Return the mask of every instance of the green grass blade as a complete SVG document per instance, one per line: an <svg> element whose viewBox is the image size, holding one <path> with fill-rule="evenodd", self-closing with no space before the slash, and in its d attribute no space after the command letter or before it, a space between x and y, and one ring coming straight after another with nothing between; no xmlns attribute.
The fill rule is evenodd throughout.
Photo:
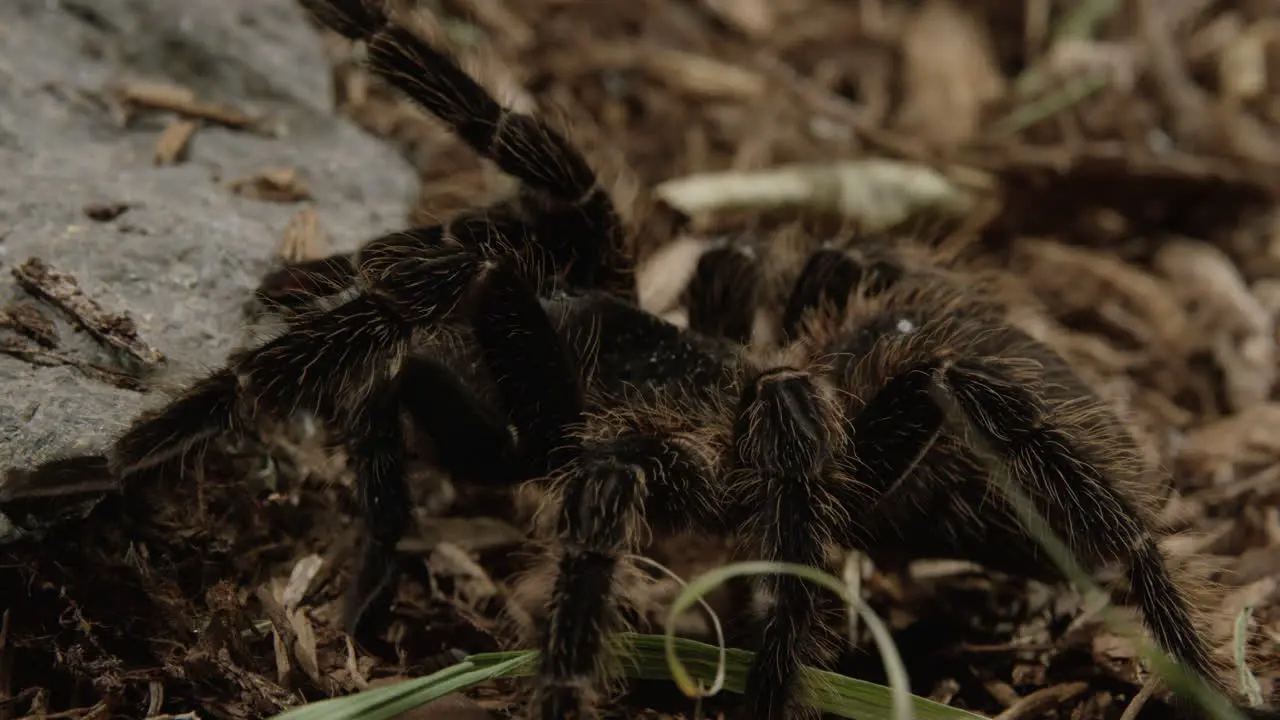
<svg viewBox="0 0 1280 720"><path fill-rule="evenodd" d="M885 667L893 694L892 698L893 718L897 720L910 720L912 716L911 696L907 674L888 629L881 620L860 598L853 595L839 579L818 569L800 564L763 561L746 561L710 570L688 584L677 597L669 610L665 624L666 656L672 678L686 695L693 697L699 694L676 651L675 640L675 622L681 614L708 593L733 578L748 575L789 574L812 582L835 592L849 605L855 609L871 631Z"/></svg>
<svg viewBox="0 0 1280 720"><path fill-rule="evenodd" d="M429 676L345 697L318 702L277 715L273 720L386 720L446 695L493 679L531 676L536 668L537 651L517 651L478 654L468 657L466 661ZM893 716L894 692L877 684L807 667L802 669L805 702L827 713L853 720L886 720ZM667 638L663 636L624 633L613 636L612 640L625 676L632 679L673 680L667 661ZM677 637L674 643L688 673L694 678L709 681L715 677L720 660L721 647ZM911 714L920 720L988 720L983 716L914 696L908 696ZM725 688L734 693L742 693L754 652L727 648Z"/></svg>
<svg viewBox="0 0 1280 720"><path fill-rule="evenodd" d="M470 661L465 661L425 677L410 680L388 687L365 691L354 695L309 704L275 716L274 720L393 720L408 711L427 704L446 695L510 673L513 669L529 660L524 656L517 656L504 662L481 667Z"/></svg>

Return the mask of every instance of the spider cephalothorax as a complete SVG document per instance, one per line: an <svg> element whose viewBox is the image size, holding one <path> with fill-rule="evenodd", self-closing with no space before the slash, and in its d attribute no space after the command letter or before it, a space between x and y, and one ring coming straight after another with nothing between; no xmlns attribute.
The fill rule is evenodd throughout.
<svg viewBox="0 0 1280 720"><path fill-rule="evenodd" d="M961 555L1026 573L1045 565L1009 508L991 499L991 469L1002 466L1085 564L1125 560L1135 595L1157 640L1194 671L1222 686L1190 602L1157 548L1132 443L1119 420L1053 352L1014 327L994 299L891 249L817 250L802 263L777 316L782 344L748 344L759 304L771 296L731 280L761 276L751 257L722 254L694 277L691 331L668 323L636 306L629 233L587 164L565 139L530 116L505 110L446 57L389 19L375 0L303 0L316 19L366 45L372 70L449 124L472 147L523 183L517 198L451 220L374 239L353 256L322 263L327 281L351 290L318 303L307 300L320 281L270 285L295 308L282 335L240 355L157 412L138 420L110 452L110 468L121 477L249 428L257 413L308 410L343 436L373 542L354 596L364 604L384 602L396 573L393 547L408 525L402 414L408 414L437 447L436 460L460 482L536 482L547 488L549 592L532 713L543 720L590 716L606 679L606 640L627 600L618 589L645 532L695 530L732 535L746 556L826 567L842 548L857 547L884 558ZM795 684L801 664L827 664L838 647L837 616L821 592L793 577L767 577L755 581L765 603L744 705L751 718L774 719L799 714Z"/></svg>

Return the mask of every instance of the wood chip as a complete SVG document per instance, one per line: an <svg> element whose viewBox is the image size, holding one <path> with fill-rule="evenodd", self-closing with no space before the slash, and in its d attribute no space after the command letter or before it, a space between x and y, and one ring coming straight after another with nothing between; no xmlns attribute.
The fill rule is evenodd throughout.
<svg viewBox="0 0 1280 720"><path fill-rule="evenodd" d="M749 37L760 38L774 30L776 23L774 5L768 0L702 0L703 5L720 19Z"/></svg>
<svg viewBox="0 0 1280 720"><path fill-rule="evenodd" d="M465 550L449 542L441 542L433 550L428 560L433 576L442 580L447 579L451 584L450 591L445 592L453 598L469 607L477 607L497 596L499 590L488 574Z"/></svg>
<svg viewBox="0 0 1280 720"><path fill-rule="evenodd" d="M273 167L263 169L229 182L229 190L244 197L271 202L288 203L311 199L312 195L294 167Z"/></svg>
<svg viewBox="0 0 1280 720"><path fill-rule="evenodd" d="M95 203L87 205L83 208L85 215L91 219L98 222L109 222L118 218L130 209L134 205L124 202L112 202L108 203Z"/></svg>
<svg viewBox="0 0 1280 720"><path fill-rule="evenodd" d="M74 277L69 274L55 270L39 258L32 258L12 270L17 282L30 293L48 301L66 313L80 326L104 344L131 357L148 368L164 361L165 357L159 350L151 347L141 339L134 321L125 314L112 313L103 309L100 304L85 294Z"/></svg>
<svg viewBox="0 0 1280 720"><path fill-rule="evenodd" d="M56 327L52 319L46 316L35 303L27 302L15 304L0 312L0 327L6 327L11 328L47 348L55 348L58 343L58 339Z"/></svg>
<svg viewBox="0 0 1280 720"><path fill-rule="evenodd" d="M298 212L290 221L276 252L277 257L288 264L293 264L321 258L329 255L327 238L319 226L315 207L309 205Z"/></svg>
<svg viewBox="0 0 1280 720"><path fill-rule="evenodd" d="M533 29L516 13L507 8L504 0L462 0L460 4L466 9L463 15L472 19L489 30L511 48L522 50L533 45L537 38Z"/></svg>
<svg viewBox="0 0 1280 720"><path fill-rule="evenodd" d="M155 144L153 161L156 166L174 165L185 160L186 155L192 139L199 126L198 122L190 119L179 117L171 120L157 138Z"/></svg>
<svg viewBox="0 0 1280 720"><path fill-rule="evenodd" d="M1168 286L1183 303L1191 318L1209 338L1215 358L1223 372L1226 398L1233 409L1239 411L1268 401L1277 379L1277 349L1272 315L1250 291L1245 279L1230 257L1222 250L1207 242L1186 238L1173 238L1163 242L1152 263L1169 280Z"/></svg>
<svg viewBox="0 0 1280 720"><path fill-rule="evenodd" d="M233 107L217 103L199 100L194 90L175 84L150 81L128 81L113 88L112 97L121 105L126 117L137 109L162 110L173 112L185 117L199 119L233 129L252 130L263 130L266 126L266 118L252 115Z"/></svg>
<svg viewBox="0 0 1280 720"><path fill-rule="evenodd" d="M299 559L294 566L287 584L281 594L281 601L285 610L291 612L299 606L308 592L324 563L324 559L318 554L313 553L305 557Z"/></svg>
<svg viewBox="0 0 1280 720"><path fill-rule="evenodd" d="M990 37L969 11L948 0L931 0L915 13L903 32L903 78L905 94L897 120L898 128L943 146L957 146L974 137L979 131L984 106L1006 94L1006 82L997 62Z"/></svg>
<svg viewBox="0 0 1280 720"><path fill-rule="evenodd" d="M750 101L762 97L768 89L768 80L762 74L708 57L686 52L667 49L656 49L643 55L646 69L667 84L693 94L712 98Z"/></svg>
<svg viewBox="0 0 1280 720"><path fill-rule="evenodd" d="M1195 481L1202 483L1206 481L1223 487L1231 482L1242 468L1269 467L1280 457L1280 439L1273 430L1280 422L1280 403L1264 403L1249 407L1237 413L1202 425L1187 433L1183 438L1177 453L1177 464Z"/></svg>
<svg viewBox="0 0 1280 720"><path fill-rule="evenodd" d="M37 365L54 366L62 365L76 368L88 376L122 389L140 391L144 389L143 384L134 376L95 364L77 359L61 353L44 349L16 338L0 338L0 353L15 357Z"/></svg>

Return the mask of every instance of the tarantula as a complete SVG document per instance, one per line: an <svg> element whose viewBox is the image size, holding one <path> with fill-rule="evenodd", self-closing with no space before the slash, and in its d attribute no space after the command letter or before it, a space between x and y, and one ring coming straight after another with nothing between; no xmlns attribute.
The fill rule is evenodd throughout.
<svg viewBox="0 0 1280 720"><path fill-rule="evenodd" d="M704 257L689 293L693 329L683 330L637 307L630 235L590 167L568 141L532 116L507 111L449 59L389 18L376 0L301 0L316 19L349 38L366 42L371 69L453 127L461 138L523 184L516 198L434 225L372 239L354 256L326 261L328 280L352 286L350 296L316 303L306 282L273 296L297 301L284 334L236 357L163 408L137 421L111 448L110 469L123 477L249 429L257 413L308 410L343 434L371 538L354 597L382 603L398 577L393 547L408 525L402 412L436 444L438 463L464 481L509 485L530 480L544 483L555 522L549 561L554 575L532 710L542 719L590 716L607 674L606 639L626 602L617 589L645 530L727 532L750 556L827 567L841 547L862 548L879 557L964 556L1032 575L1043 567L1026 532L985 480L998 461L1080 559L1092 567L1114 559L1128 562L1130 585L1159 644L1219 688L1223 686L1185 588L1174 580L1155 542L1151 509L1142 500L1134 445L1117 418L1054 353L1010 324L998 302L940 272L903 263L893 252L867 255L828 249L811 253L787 292L779 348L746 347L763 284L760 264L730 248ZM802 713L793 696L800 666L830 662L840 637L828 597L793 577L758 579L759 594L768 599L744 702L750 717L776 719Z"/></svg>

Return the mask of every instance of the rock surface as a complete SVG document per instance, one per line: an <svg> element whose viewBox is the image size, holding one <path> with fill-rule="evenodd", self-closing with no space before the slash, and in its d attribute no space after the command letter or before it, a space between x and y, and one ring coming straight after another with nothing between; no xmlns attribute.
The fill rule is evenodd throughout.
<svg viewBox="0 0 1280 720"><path fill-rule="evenodd" d="M244 198L227 190L229 180L273 166L297 167L315 199L320 224L336 249L352 247L373 234L400 226L416 182L410 168L392 150L332 113L328 65L317 38L294 0L6 0L0 3L0 168L0 307L30 297L14 280L12 270L34 256L75 277L86 294L109 311L126 313L135 320L143 340L166 355L167 362L147 379L148 392L120 389L71 366L45 366L0 354L0 502L7 496L2 474L69 455L100 452L143 409L165 403L165 392L220 364L245 337L243 307L258 279L268 270L285 227L302 206ZM185 162L161 168L152 164L153 147L166 115L143 116L122 129L103 100L111 83L130 79L175 83L193 89L200 98L271 116L283 132L274 136L204 125L197 131ZM57 319L59 354L118 368L119 362L45 303L44 314ZM86 215L86 205L128 203L129 209L111 221L95 221ZM24 530L0 514L0 543L21 536ZM0 329L0 342L18 337L10 330Z"/></svg>

